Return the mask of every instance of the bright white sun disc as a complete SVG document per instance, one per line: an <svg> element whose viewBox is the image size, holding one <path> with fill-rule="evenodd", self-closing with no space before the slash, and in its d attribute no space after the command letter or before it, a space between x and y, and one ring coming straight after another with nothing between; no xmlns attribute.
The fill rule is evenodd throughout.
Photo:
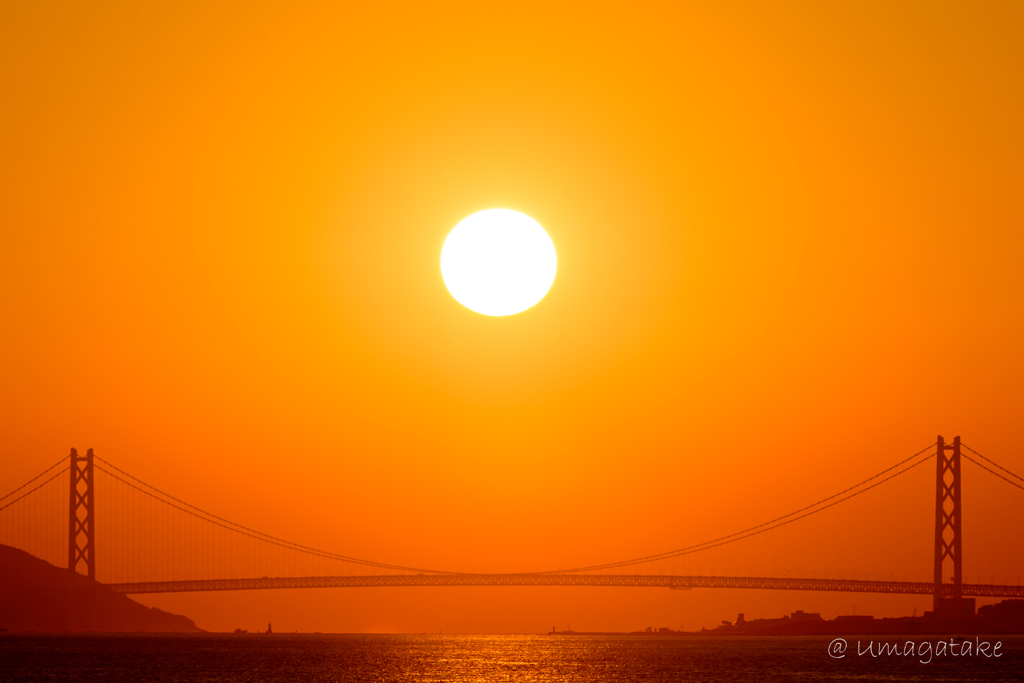
<svg viewBox="0 0 1024 683"><path fill-rule="evenodd" d="M491 209L476 213L464 219L448 235L441 252L441 271L446 287L455 299L471 310L488 316L506 316L521 312L537 304L548 292L555 278L557 261L554 245L544 229L533 219L521 213L506 209Z"/></svg>

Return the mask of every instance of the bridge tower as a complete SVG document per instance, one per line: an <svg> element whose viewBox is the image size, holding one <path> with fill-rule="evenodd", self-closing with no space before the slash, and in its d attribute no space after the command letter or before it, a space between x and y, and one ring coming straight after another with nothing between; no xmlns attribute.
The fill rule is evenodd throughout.
<svg viewBox="0 0 1024 683"><path fill-rule="evenodd" d="M962 593L962 564L961 445L959 436L954 438L952 445L946 445L942 436L938 436L937 447L934 577L934 595L933 608L936 614L962 616L968 609L971 616L974 612L974 599L964 601ZM952 594L943 598L944 573L947 557L952 563Z"/></svg>
<svg viewBox="0 0 1024 683"><path fill-rule="evenodd" d="M78 455L76 449L72 448L70 455L70 471L69 525L68 548L68 569L73 573L77 572L79 562L84 560L89 578L95 580L95 500L93 456L93 450L89 449L84 457Z"/></svg>

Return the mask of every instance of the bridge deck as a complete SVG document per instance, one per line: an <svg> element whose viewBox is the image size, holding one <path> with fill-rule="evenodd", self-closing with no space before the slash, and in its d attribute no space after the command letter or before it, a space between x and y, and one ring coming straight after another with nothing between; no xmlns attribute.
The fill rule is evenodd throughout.
<svg viewBox="0 0 1024 683"><path fill-rule="evenodd" d="M339 587L417 587L440 586L579 586L667 588L681 590L697 588L729 588L907 594L934 594L934 583L924 582L876 581L844 579L742 577L655 575L562 574L395 574L389 575L299 577L278 577L127 583L109 584L114 591L127 594L214 591ZM963 596L1024 598L1024 586L963 584ZM943 585L944 592L952 596L953 585Z"/></svg>

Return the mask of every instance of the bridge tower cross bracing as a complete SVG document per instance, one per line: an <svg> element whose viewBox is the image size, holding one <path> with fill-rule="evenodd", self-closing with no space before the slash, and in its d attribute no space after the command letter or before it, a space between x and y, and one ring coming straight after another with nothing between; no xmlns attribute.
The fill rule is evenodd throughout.
<svg viewBox="0 0 1024 683"><path fill-rule="evenodd" d="M933 609L938 613L943 596L944 572L946 558L950 559L953 565L952 584L953 588L952 599L958 601L962 599L962 558L961 451L960 436L955 437L951 445L946 445L942 436L937 438L936 497L934 574L935 587Z"/></svg>
<svg viewBox="0 0 1024 683"><path fill-rule="evenodd" d="M84 457L78 455L77 450L72 447L70 455L70 483L68 553L68 570L77 573L78 563L84 561L89 578L95 580L96 568L95 519L95 496L94 459L93 450L89 449Z"/></svg>

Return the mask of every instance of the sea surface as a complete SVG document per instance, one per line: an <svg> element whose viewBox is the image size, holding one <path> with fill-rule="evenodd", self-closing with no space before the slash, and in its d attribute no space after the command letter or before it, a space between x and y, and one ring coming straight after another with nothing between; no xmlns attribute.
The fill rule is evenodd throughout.
<svg viewBox="0 0 1024 683"><path fill-rule="evenodd" d="M0 638L0 681L235 682L294 682L313 683L341 681L494 682L702 681L735 683L755 681L1024 681L1024 637L989 636L981 641L1001 642L1000 657L942 655L924 664L916 654L924 641L936 642L939 638L915 638L915 655L857 655L857 640L864 649L870 638L850 636L842 659L829 655L830 637L512 636L404 635L239 635L217 634L187 635L41 635L1 633ZM884 636L881 640L905 648L906 639Z"/></svg>

